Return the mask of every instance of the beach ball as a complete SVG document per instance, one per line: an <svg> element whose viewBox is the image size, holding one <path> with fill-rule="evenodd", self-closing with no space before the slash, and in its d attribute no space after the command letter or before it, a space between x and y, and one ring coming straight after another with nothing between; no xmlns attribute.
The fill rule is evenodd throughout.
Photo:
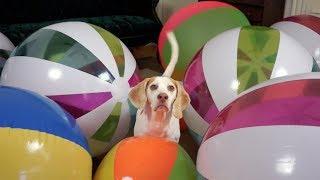
<svg viewBox="0 0 320 180"><path fill-rule="evenodd" d="M0 158L0 169L1 179L11 180L15 179L24 180L30 179L35 180L54 180L58 179L65 180L75 179L80 180L91 180L91 169L92 163L88 145L85 137L80 130L73 117L67 113L54 102L52 100L29 91L4 86L0 86L0 145L1 149Z"/></svg>
<svg viewBox="0 0 320 180"><path fill-rule="evenodd" d="M286 33L295 39L304 46L317 62L319 65L320 61L320 42L319 44L320 38L320 18L315 16L309 15L299 15L297 16L293 16L285 18L281 21L274 24L271 27L278 29Z"/></svg>
<svg viewBox="0 0 320 180"><path fill-rule="evenodd" d="M94 180L109 180L113 179L118 180L150 180L154 179L161 180L195 180L197 175L195 167L192 161L183 148L176 143L163 138L151 137L132 137L123 140L114 147L109 152L102 161L98 168L94 177Z"/></svg>
<svg viewBox="0 0 320 180"><path fill-rule="evenodd" d="M10 55L13 49L14 49L14 45L13 44L4 34L0 33L0 75L1 73L1 72L6 61Z"/></svg>
<svg viewBox="0 0 320 180"><path fill-rule="evenodd" d="M202 137L210 124L214 119L218 112L226 106L239 95L253 86L273 78L290 75L315 71L318 71L318 66L309 53L295 40L281 31L271 28L256 26L247 26L245 27L232 29L225 32L210 40L196 56L188 68L184 80L184 87L190 96L191 104L185 111L184 116L185 121L196 140L200 142Z"/></svg>
<svg viewBox="0 0 320 180"><path fill-rule="evenodd" d="M126 46L116 37L107 31L97 26L81 22L67 22L63 23L55 24L43 28L35 32L17 47L13 52L5 65L1 79L1 84L9 86L18 87L30 90L46 96L53 100L75 117L78 123L88 139L90 147L94 156L104 153L115 144L126 136L136 111L130 103L127 97L131 87L136 85L139 81L137 71L138 69L134 58Z"/></svg>
<svg viewBox="0 0 320 180"><path fill-rule="evenodd" d="M221 111L206 133L198 152L197 163L197 169L205 178L219 180L236 180L240 179L253 180L275 180L290 179L294 180L307 179L318 179L320 175L318 168L320 157L318 151L320 144L316 139L320 134L320 114L319 110L320 102L320 73L310 73L305 75L288 79L282 78L272 80L263 86L252 91L238 98Z"/></svg>
<svg viewBox="0 0 320 180"><path fill-rule="evenodd" d="M232 6L225 3L214 1L204 1L200 2L194 3L182 8L171 16L168 21L164 24L163 28L159 36L158 45L160 61L164 68L168 65L171 55L171 47L166 35L170 31L174 31L179 47L179 58L172 77L177 80L182 80L187 67L195 55L207 41L226 30L247 25L249 25L248 20L242 12Z"/></svg>

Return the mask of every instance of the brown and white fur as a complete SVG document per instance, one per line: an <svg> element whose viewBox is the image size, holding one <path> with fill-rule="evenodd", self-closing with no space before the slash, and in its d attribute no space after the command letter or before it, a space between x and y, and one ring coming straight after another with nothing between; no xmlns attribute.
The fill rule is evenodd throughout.
<svg viewBox="0 0 320 180"><path fill-rule="evenodd" d="M129 93L129 98L133 105L138 108L134 130L134 136L153 136L166 138L173 141L178 142L180 137L180 130L179 119L182 118L182 111L189 105L190 101L189 95L186 92L180 82L174 80L170 77L173 72L178 59L178 45L173 33L171 32L167 35L172 48L172 53L169 65L162 76L147 78L135 86Z"/></svg>

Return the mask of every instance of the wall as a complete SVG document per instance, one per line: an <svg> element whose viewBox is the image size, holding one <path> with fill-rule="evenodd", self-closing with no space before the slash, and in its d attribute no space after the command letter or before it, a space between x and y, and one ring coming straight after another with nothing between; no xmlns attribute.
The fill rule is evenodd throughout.
<svg viewBox="0 0 320 180"><path fill-rule="evenodd" d="M286 4L285 8L284 17L286 17L294 15L305 14L309 14L314 15L320 17L320 1L318 0L286 0Z"/></svg>
<svg viewBox="0 0 320 180"><path fill-rule="evenodd" d="M312 5L312 14L313 14L320 17L320 1L318 0L309 0L311 5Z"/></svg>

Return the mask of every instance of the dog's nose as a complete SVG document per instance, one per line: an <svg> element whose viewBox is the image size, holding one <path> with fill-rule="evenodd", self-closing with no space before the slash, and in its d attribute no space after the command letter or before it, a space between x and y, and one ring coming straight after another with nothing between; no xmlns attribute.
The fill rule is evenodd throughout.
<svg viewBox="0 0 320 180"><path fill-rule="evenodd" d="M165 93L161 93L157 96L158 100L162 101L166 101L168 99L168 95Z"/></svg>

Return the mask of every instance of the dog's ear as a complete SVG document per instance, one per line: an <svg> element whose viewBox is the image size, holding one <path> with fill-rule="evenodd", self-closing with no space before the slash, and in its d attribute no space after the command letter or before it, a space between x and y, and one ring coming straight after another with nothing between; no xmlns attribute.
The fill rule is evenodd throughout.
<svg viewBox="0 0 320 180"><path fill-rule="evenodd" d="M175 100L173 104L173 111L172 109L173 114L177 119L181 119L183 115L182 116L182 111L186 109L190 102L190 98L188 94L185 90L180 82L173 80L173 81L177 88L177 95Z"/></svg>
<svg viewBox="0 0 320 180"><path fill-rule="evenodd" d="M151 78L146 78L141 82L137 84L137 85L133 87L129 93L129 98L131 102L136 108L140 109L144 108L145 105L147 101L146 91L147 85L150 79Z"/></svg>

